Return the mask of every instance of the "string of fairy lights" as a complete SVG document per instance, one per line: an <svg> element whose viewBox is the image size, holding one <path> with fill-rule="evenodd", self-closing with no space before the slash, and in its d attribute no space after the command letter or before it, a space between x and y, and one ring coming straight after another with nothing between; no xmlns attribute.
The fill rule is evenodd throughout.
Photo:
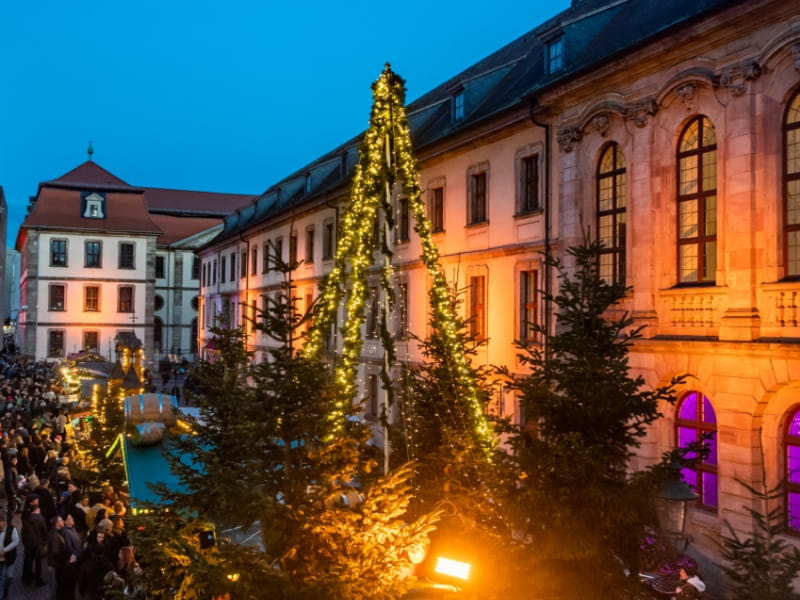
<svg viewBox="0 0 800 600"><path fill-rule="evenodd" d="M432 327L440 331L444 341L445 351L454 368L456 383L471 413L475 439L488 451L494 442L468 360L458 337L457 322L449 286L439 263L439 254L431 236L431 228L418 182L418 170L405 109L405 81L391 70L389 63L373 85L373 103L369 127L363 139L353 180L349 205L343 214L333 268L321 284L318 312L305 346L305 354L318 357L324 349L327 336L336 322L339 307L344 299L344 320L342 328L342 354L334 369L338 394L330 417L335 430L342 426L345 413L355 397L357 389L356 378L359 359L363 345L361 330L366 318L365 310L369 294L367 274L374 261L375 229L376 219L382 219L381 252L384 258L380 276L380 286L387 300L380 322L382 344L388 358L381 375L388 394L391 388L388 367L394 361L395 351L393 339L387 328L387 313L394 307L390 239L389 233L393 226L391 196L395 183L399 181L415 222L414 229L420 238L422 249L421 259L431 276L429 295Z"/></svg>

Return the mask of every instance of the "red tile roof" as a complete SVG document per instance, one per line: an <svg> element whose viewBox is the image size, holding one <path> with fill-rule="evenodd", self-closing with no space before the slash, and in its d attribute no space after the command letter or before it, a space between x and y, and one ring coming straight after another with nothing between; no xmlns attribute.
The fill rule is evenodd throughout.
<svg viewBox="0 0 800 600"><path fill-rule="evenodd" d="M205 192L145 187L145 198L151 212L170 213L177 213L224 217L241 207L250 204L255 200L256 196L252 195Z"/></svg>
<svg viewBox="0 0 800 600"><path fill-rule="evenodd" d="M222 218L206 217L181 217L170 215L151 214L150 216L153 222L164 232L157 240L157 246L162 247L167 246L213 227L222 223Z"/></svg>
<svg viewBox="0 0 800 600"><path fill-rule="evenodd" d="M22 228L38 228L71 230L75 229L104 232L122 232L160 234L161 230L151 219L141 191L129 193L110 191L106 192L106 218L85 218L81 216L81 188L72 189L56 187L50 187L46 184L41 184L36 201L29 214L22 223Z"/></svg>
<svg viewBox="0 0 800 600"><path fill-rule="evenodd" d="M40 183L36 199L32 202L18 234L18 243L22 240L24 228L68 229L160 234L156 244L163 247L219 224L223 217L254 201L257 196L241 194L232 194L131 186L93 161L88 161L53 180ZM100 191L106 193L106 219L81 218L81 191Z"/></svg>
<svg viewBox="0 0 800 600"><path fill-rule="evenodd" d="M65 174L51 181L42 183L41 185L74 187L114 189L125 188L133 188L131 186L95 163L91 161L87 161Z"/></svg>

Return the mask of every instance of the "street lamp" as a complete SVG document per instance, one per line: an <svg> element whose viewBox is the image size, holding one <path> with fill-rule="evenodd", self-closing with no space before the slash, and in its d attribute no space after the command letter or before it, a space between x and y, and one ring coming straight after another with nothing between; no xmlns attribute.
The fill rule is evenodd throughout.
<svg viewBox="0 0 800 600"><path fill-rule="evenodd" d="M678 553L684 551L688 545L689 541L685 535L685 526L688 502L696 500L698 497L687 484L683 481L680 464L674 461L666 465L667 473L667 478L662 482L658 491L655 496L655 504L658 520L662 531L669 540L673 542Z"/></svg>

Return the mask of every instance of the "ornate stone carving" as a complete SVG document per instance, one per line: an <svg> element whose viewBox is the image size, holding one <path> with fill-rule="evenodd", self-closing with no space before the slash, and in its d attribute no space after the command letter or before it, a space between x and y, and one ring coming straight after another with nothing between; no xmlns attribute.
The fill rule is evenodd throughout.
<svg viewBox="0 0 800 600"><path fill-rule="evenodd" d="M557 136L557 140L560 150L567 153L572 151L576 143L582 139L583 133L578 127L571 126L569 127L563 127L558 130Z"/></svg>
<svg viewBox="0 0 800 600"><path fill-rule="evenodd" d="M794 61L794 66L796 70L800 71L800 43L796 43L791 47L792 54Z"/></svg>
<svg viewBox="0 0 800 600"><path fill-rule="evenodd" d="M756 80L761 74L761 66L754 62L752 62L742 65L737 65L722 71L718 77L717 86L728 88L734 96L740 96L746 93L747 89L747 82ZM797 69L798 63L796 58L795 66Z"/></svg>
<svg viewBox="0 0 800 600"><path fill-rule="evenodd" d="M596 115L592 118L588 126L588 130L598 133L604 138L610 126L610 119L608 113L604 112Z"/></svg>
<svg viewBox="0 0 800 600"><path fill-rule="evenodd" d="M677 88L675 92L684 104L688 110L693 110L693 101L696 95L697 86L693 83L687 83Z"/></svg>
<svg viewBox="0 0 800 600"><path fill-rule="evenodd" d="M648 98L629 105L625 110L625 117L633 121L636 126L641 128L647 125L649 118L657 113L659 108L657 101L653 98Z"/></svg>

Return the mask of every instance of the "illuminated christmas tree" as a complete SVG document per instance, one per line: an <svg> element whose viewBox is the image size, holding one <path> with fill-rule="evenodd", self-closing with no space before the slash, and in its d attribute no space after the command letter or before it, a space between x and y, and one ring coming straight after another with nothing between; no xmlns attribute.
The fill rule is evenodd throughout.
<svg viewBox="0 0 800 600"><path fill-rule="evenodd" d="M331 420L334 431L341 427L348 407L355 400L357 367L363 344L361 328L366 318L365 309L368 299L367 273L374 264L375 245L379 242L383 260L379 282L386 301L380 316L380 333L385 355L382 379L387 394L391 394L391 378L389 370L395 359L393 339L387 328L388 314L393 307L391 231L393 226L392 211L392 194L399 185L415 220L414 230L421 237L422 259L430 275L431 286L429 292L432 327L441 335L455 386L471 413L475 439L488 450L492 443L492 437L468 360L461 343L450 288L439 264L439 255L431 235L431 224L427 217L418 182L418 170L405 109L405 82L387 66L373 85L373 103L369 127L364 136L352 184L350 203L343 215L334 266L322 283L318 314L305 348L307 355L318 356L331 329L335 325L339 306L343 303L342 354L334 368L338 392Z"/></svg>

